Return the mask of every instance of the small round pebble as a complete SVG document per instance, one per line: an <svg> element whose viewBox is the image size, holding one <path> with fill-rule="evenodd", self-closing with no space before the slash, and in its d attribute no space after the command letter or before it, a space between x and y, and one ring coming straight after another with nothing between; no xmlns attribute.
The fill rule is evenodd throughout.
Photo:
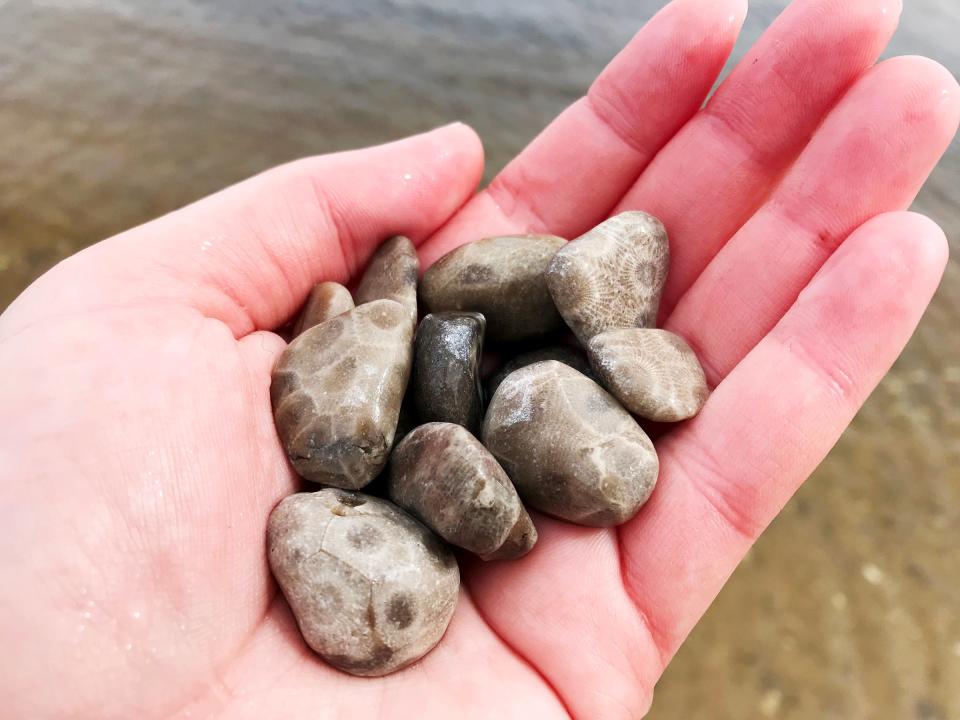
<svg viewBox="0 0 960 720"><path fill-rule="evenodd" d="M593 337L588 344L588 351L591 362L602 384L630 411L649 420L664 422L676 422L695 416L702 408L709 394L705 374L694 352L682 337L663 329L620 329L602 333Z"/></svg>
<svg viewBox="0 0 960 720"><path fill-rule="evenodd" d="M448 423L430 423L414 429L396 448L391 458L389 493L392 500L418 518L448 542L475 553L485 560L519 558L531 550L537 539L536 529L505 472L485 447L462 426Z"/></svg>
<svg viewBox="0 0 960 720"><path fill-rule="evenodd" d="M294 329L293 336L295 337L307 330L326 321L331 318L348 311L354 308L354 303L349 291L345 286L335 282L321 282L313 288L303 309Z"/></svg>
<svg viewBox="0 0 960 720"><path fill-rule="evenodd" d="M314 493L299 493L286 498L278 504L269 517L267 543L269 564L307 644L328 663L352 675L379 676L401 669L426 655L442 637L455 610L459 586L459 571L453 555L432 532L390 502L359 493L324 488Z"/></svg>

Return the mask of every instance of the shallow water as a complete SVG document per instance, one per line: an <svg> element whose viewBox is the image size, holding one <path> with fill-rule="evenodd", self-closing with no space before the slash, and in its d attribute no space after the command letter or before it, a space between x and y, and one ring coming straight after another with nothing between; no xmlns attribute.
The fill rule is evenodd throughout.
<svg viewBox="0 0 960 720"><path fill-rule="evenodd" d="M368 0L352 3L97 0L0 2L0 308L54 262L79 248L278 162L302 155L377 142L462 118L485 138L490 172L500 167L585 85L660 3L649 0L486 1L467 8L437 0ZM934 303L906 352L819 471L765 535L675 660L658 687L652 718L911 718L933 720L960 717L960 346L960 266L954 258ZM891 54L924 53L960 73L960 6L953 0L909 0ZM916 203L946 228L956 258L960 236L960 145L956 141ZM738 55L786 3L754 0Z"/></svg>

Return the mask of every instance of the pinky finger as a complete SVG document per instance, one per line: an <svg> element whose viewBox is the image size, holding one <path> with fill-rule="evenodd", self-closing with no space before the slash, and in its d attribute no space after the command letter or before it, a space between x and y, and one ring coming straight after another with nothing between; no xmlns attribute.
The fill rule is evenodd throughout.
<svg viewBox="0 0 960 720"><path fill-rule="evenodd" d="M879 215L856 230L811 281L776 327L742 360L712 395L700 416L663 440L660 446L661 481L650 503L633 522L621 528L625 584L638 607L645 615L664 658L671 657L756 538L822 460L906 344L940 281L948 250L943 232L931 220L909 212Z"/></svg>

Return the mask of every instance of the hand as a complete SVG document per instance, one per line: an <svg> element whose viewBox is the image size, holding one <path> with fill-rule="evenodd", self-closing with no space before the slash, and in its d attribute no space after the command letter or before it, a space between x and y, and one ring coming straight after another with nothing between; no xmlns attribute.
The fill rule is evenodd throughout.
<svg viewBox="0 0 960 720"><path fill-rule="evenodd" d="M700 109L733 44L746 9L743 0L676 0L650 22L578 100L477 196L483 153L473 132L459 124L389 145L294 162L90 248L45 274L0 317L0 451L3 566L0 572L0 696L9 717L184 718L416 717L633 718L644 715L658 675L754 540L831 447L908 339L940 279L947 251L943 234L931 221L904 211L956 131L960 92L945 69L923 58L897 58L873 65L897 24L896 0L797 0ZM659 439L661 473L657 490L636 519L617 530L585 529L537 516L541 543L526 560L464 567L465 590L446 638L422 663L386 679L356 679L329 668L305 647L265 565L264 531L272 505L298 487L273 430L268 391L271 365L285 344L273 331L296 311L314 282L353 278L381 238L401 232L418 242L425 265L457 245L483 235L543 231L574 238L613 211L639 207L662 218L671 234L672 264L660 320L696 348L716 389L701 415Z"/></svg>

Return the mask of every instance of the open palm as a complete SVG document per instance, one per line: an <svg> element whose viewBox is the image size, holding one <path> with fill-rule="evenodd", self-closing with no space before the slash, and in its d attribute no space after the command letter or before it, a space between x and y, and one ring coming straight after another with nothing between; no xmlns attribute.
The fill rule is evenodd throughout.
<svg viewBox="0 0 960 720"><path fill-rule="evenodd" d="M0 317L0 469L0 528L0 697L10 717L439 718L634 718L644 715L665 665L756 537L825 455L909 337L940 279L947 251L942 232L929 220L904 211L956 131L960 93L947 71L923 58L897 58L873 65L897 25L897 0L797 0L702 107L746 14L745 0L675 0L645 27L590 88L484 190L474 195L484 161L472 131L459 124L382 147L297 161L90 248L48 272ZM268 391L272 364L285 343L275 334L319 279L350 280L383 237L402 232L418 243L424 265L461 243L486 235L543 231L573 238L612 213L633 207L658 215L670 232L672 263L660 320L698 350L714 392L700 416L660 438L661 475L652 500L633 521L617 529L582 528L537 516L540 544L523 561L469 565L458 610L442 643L419 664L384 679L355 679L329 668L306 648L268 572L264 549L266 519L275 502L298 487L273 430Z"/></svg>

